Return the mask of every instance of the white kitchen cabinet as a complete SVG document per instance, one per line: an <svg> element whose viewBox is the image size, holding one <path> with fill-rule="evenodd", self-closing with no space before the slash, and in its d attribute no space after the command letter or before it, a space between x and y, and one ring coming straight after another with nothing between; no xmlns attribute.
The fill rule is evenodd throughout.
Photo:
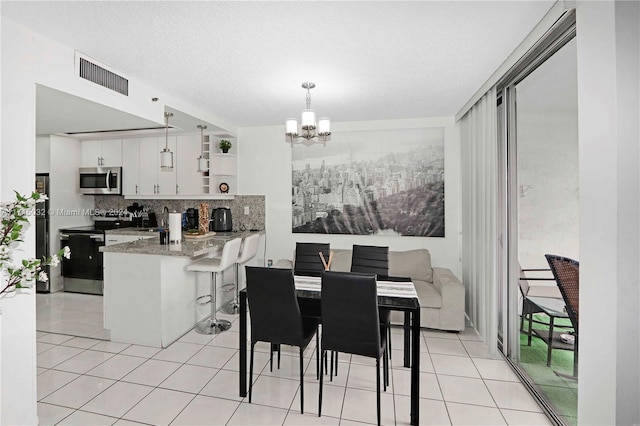
<svg viewBox="0 0 640 426"><path fill-rule="evenodd" d="M104 140L90 140L82 141L81 147L82 155L82 163L83 167L117 167L122 166L122 139L106 139Z"/></svg>
<svg viewBox="0 0 640 426"><path fill-rule="evenodd" d="M159 154L158 147L158 138L152 137L139 139L139 195L157 195L157 187L158 159Z"/></svg>
<svg viewBox="0 0 640 426"><path fill-rule="evenodd" d="M176 195L177 193L176 183L177 155L177 140L175 136L170 136L166 144L173 154L173 168L169 169L162 169L160 166L161 163L160 158L160 153L165 147L165 138L159 138L159 141L157 153L157 195Z"/></svg>
<svg viewBox="0 0 640 426"><path fill-rule="evenodd" d="M140 143L138 139L124 139L122 145L123 188L123 195L128 196L140 195Z"/></svg>
<svg viewBox="0 0 640 426"><path fill-rule="evenodd" d="M235 154L209 154L209 136L205 137L204 151L205 157L210 157L210 172L202 173L197 171L198 166L197 159L201 153L201 135L197 133L169 136L168 143L169 148L174 154L174 168L170 170L164 170L160 168L160 153L165 147L165 136L126 139L122 141L123 183L123 194L128 198L197 198L201 197L212 198L232 198L233 194L237 193L237 158ZM223 182L228 183L230 190L228 194L221 193L218 185ZM218 139L212 137L211 146L217 146Z"/></svg>
<svg viewBox="0 0 640 426"><path fill-rule="evenodd" d="M174 154L174 168L167 170L161 169L160 164L160 152L165 148L165 138L152 137L148 138L141 138L139 141L139 195L176 195L176 136L170 136L168 140L168 147Z"/></svg>
<svg viewBox="0 0 640 426"><path fill-rule="evenodd" d="M193 134L189 135L182 135L177 137L176 181L176 189L177 195L200 195L204 194L202 185L203 179L203 174L197 171L198 167L198 162L197 160L201 153L201 139L200 134Z"/></svg>

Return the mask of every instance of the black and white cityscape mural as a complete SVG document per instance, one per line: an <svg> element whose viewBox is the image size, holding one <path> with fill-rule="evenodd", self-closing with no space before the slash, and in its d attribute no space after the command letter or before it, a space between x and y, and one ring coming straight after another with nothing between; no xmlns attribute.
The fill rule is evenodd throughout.
<svg viewBox="0 0 640 426"><path fill-rule="evenodd" d="M444 200L444 127L334 133L326 146L319 144L309 146L297 145L292 146L292 229L294 233L304 233L444 237L445 227Z"/></svg>

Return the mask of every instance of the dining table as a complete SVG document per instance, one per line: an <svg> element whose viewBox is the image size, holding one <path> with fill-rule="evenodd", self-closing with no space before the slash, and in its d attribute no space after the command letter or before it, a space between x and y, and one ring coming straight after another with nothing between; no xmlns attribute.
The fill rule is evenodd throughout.
<svg viewBox="0 0 640 426"><path fill-rule="evenodd" d="M405 319L404 326L405 331L404 358L404 366L411 369L410 424L419 425L420 347L420 302L414 284L410 278L403 277L377 276L377 285L378 307L404 312ZM239 395L244 398L247 394L247 294L246 288L240 291L239 324L240 328L239 333ZM295 292L299 302L309 306L315 305L319 311L321 299L321 277L315 277L294 275Z"/></svg>

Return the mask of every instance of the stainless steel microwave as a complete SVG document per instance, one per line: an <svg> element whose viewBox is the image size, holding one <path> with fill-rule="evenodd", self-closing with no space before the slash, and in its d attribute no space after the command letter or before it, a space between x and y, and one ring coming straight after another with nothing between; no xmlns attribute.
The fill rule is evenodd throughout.
<svg viewBox="0 0 640 426"><path fill-rule="evenodd" d="M122 195L122 167L91 167L89 168L79 168L77 191L81 194L100 195Z"/></svg>

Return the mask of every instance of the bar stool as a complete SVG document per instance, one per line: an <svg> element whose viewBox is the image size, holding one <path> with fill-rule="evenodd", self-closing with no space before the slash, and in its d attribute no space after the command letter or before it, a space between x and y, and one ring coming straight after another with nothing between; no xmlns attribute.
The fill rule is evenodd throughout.
<svg viewBox="0 0 640 426"><path fill-rule="evenodd" d="M222 253L220 258L208 258L202 259L187 266L187 271L200 272L210 272L210 295L199 296L196 300L197 303L202 304L211 303L211 313L210 317L197 323L195 329L199 334L214 334L228 330L231 326L230 321L216 319L216 311L217 275L232 266L237 260L242 240L239 238L227 241L223 247ZM205 302L203 300L208 298L209 300Z"/></svg>
<svg viewBox="0 0 640 426"><path fill-rule="evenodd" d="M257 253L260 234L253 234L244 239L240 253L234 265L234 274L235 284L229 284L222 287L227 291L235 289L234 299L229 302L223 309L224 312L228 314L238 314L239 310L239 293L240 289L239 270L240 266L255 257Z"/></svg>

